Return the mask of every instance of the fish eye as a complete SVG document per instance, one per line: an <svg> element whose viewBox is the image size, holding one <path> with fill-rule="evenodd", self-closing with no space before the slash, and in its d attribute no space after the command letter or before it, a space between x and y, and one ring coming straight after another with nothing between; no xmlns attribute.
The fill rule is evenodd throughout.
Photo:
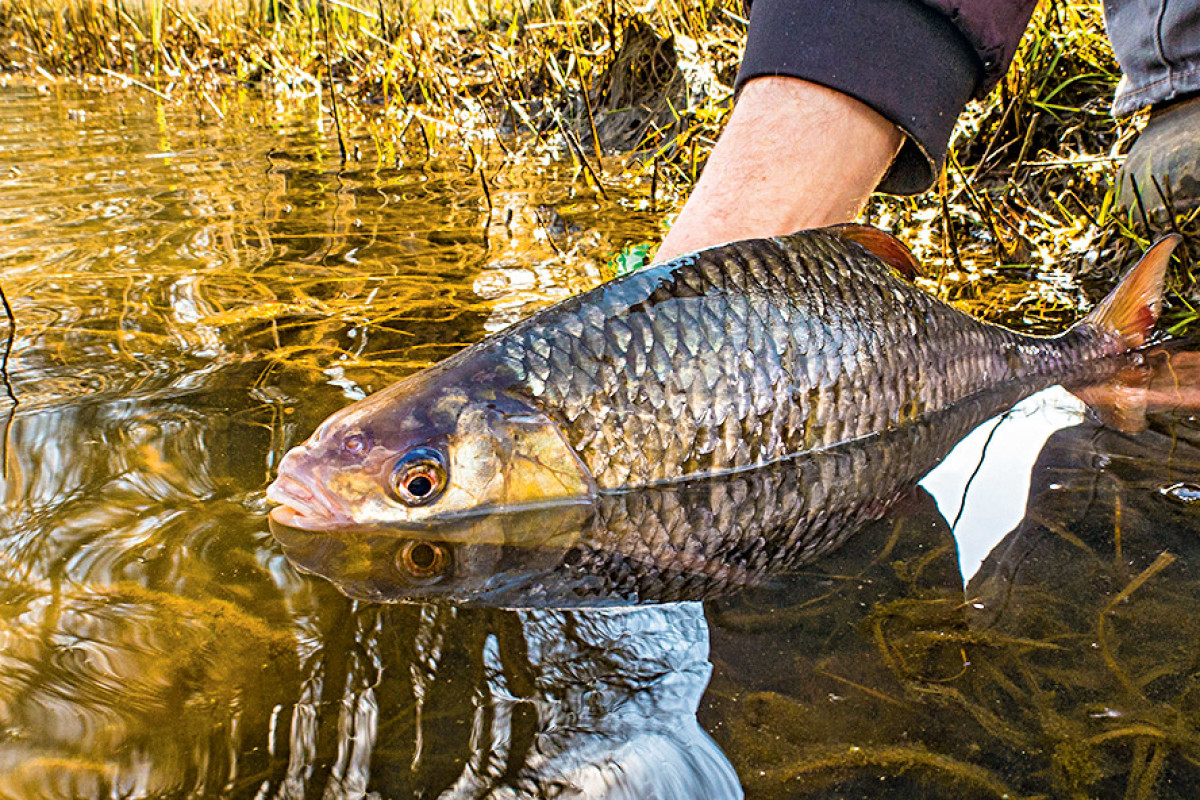
<svg viewBox="0 0 1200 800"><path fill-rule="evenodd" d="M393 469L391 479L391 487L394 494L400 501L410 506L421 506L435 501L445 490L447 483L447 471L441 454L431 448L415 448L400 458Z"/></svg>
<svg viewBox="0 0 1200 800"><path fill-rule="evenodd" d="M402 545L396 557L396 565L410 577L421 580L430 580L443 576L450 564L450 554L447 547L433 542L408 540Z"/></svg>

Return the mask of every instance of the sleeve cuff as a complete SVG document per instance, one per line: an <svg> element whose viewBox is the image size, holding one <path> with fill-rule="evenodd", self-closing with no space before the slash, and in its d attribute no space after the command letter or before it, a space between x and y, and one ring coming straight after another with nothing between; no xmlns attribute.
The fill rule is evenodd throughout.
<svg viewBox="0 0 1200 800"><path fill-rule="evenodd" d="M823 85L858 99L901 128L906 135L904 145L877 189L894 194L915 194L930 187L941 166L955 122L980 81L982 69L975 51L949 19L919 3L881 0L753 0L747 44L736 84L739 88L754 77L783 75Z"/></svg>

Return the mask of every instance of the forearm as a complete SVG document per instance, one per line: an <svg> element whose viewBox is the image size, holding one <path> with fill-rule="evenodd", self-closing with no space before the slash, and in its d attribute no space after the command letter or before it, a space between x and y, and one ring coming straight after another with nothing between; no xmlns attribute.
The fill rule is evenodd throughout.
<svg viewBox="0 0 1200 800"><path fill-rule="evenodd" d="M690 251L741 238L774 235L852 220L886 171L904 139L899 129L872 109L852 97L803 80L787 77L762 77L747 82L696 187L655 257L660 262Z"/></svg>
<svg viewBox="0 0 1200 800"><path fill-rule="evenodd" d="M853 219L873 189L906 195L926 190L939 170L956 118L972 94L1000 76L1034 0L801 0L754 0L745 56L739 74L740 95L729 122L689 200L657 254L657 261L733 239L775 234Z"/></svg>

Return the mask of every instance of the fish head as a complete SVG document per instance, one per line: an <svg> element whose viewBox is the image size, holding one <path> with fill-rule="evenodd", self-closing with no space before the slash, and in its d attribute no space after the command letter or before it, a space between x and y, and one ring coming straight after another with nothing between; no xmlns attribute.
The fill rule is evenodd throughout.
<svg viewBox="0 0 1200 800"><path fill-rule="evenodd" d="M560 427L528 400L509 392L494 389L484 375L434 369L414 375L339 411L323 422L306 442L292 449L280 463L277 478L267 491L268 500L280 504L270 512L274 520L288 527L309 530L340 530L367 527L410 526L448 517L557 503L594 496L596 482L567 441Z"/></svg>

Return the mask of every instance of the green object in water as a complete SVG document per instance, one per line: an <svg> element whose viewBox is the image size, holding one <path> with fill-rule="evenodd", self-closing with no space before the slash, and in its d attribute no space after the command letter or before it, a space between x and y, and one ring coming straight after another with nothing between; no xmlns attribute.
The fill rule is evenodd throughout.
<svg viewBox="0 0 1200 800"><path fill-rule="evenodd" d="M614 277L620 277L638 270L648 265L651 248L650 243L638 243L624 248L610 260L609 265Z"/></svg>

